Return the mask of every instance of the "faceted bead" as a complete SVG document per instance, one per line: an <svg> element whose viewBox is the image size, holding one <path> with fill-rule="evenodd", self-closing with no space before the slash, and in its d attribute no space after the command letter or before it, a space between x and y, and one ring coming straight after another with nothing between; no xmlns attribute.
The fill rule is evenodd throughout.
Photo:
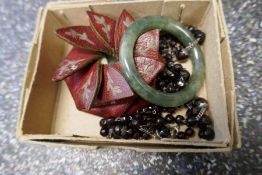
<svg viewBox="0 0 262 175"><path fill-rule="evenodd" d="M173 61L169 61L168 63L167 61L167 68L171 70L172 70L173 66L174 68L175 63Z"/></svg>
<svg viewBox="0 0 262 175"><path fill-rule="evenodd" d="M171 71L167 69L165 71L169 78L173 79L175 76L175 74Z"/></svg>
<svg viewBox="0 0 262 175"><path fill-rule="evenodd" d="M121 123L121 121L120 117L116 117L114 120L114 123Z"/></svg>
<svg viewBox="0 0 262 175"><path fill-rule="evenodd" d="M172 114L168 114L165 116L165 120L169 123L174 123L175 121L175 119Z"/></svg>
<svg viewBox="0 0 262 175"><path fill-rule="evenodd" d="M102 127L106 127L108 124L107 120L103 118L103 119L100 120L100 126Z"/></svg>
<svg viewBox="0 0 262 175"><path fill-rule="evenodd" d="M208 127L206 126L212 125L212 122L208 116L204 114L199 120L198 123L198 127L201 128Z"/></svg>
<svg viewBox="0 0 262 175"><path fill-rule="evenodd" d="M149 108L145 107L143 108L142 109L142 113L145 113L149 110L147 109Z"/></svg>
<svg viewBox="0 0 262 175"><path fill-rule="evenodd" d="M163 80L161 80L158 84L158 85L160 88L165 86L166 84L167 83Z"/></svg>
<svg viewBox="0 0 262 175"><path fill-rule="evenodd" d="M190 73L186 70L184 69L180 71L180 76L183 77L184 80L187 81L188 81L190 77Z"/></svg>
<svg viewBox="0 0 262 175"><path fill-rule="evenodd" d="M142 139L147 140L151 138L151 136L149 134L145 133L143 133L141 137Z"/></svg>
<svg viewBox="0 0 262 175"><path fill-rule="evenodd" d="M176 57L179 51L178 51L176 47L173 47L171 51L171 52L173 56L173 57L172 61L176 61L177 60Z"/></svg>
<svg viewBox="0 0 262 175"><path fill-rule="evenodd" d="M167 92L170 93L174 92L175 88L174 89L173 83L169 83L167 86Z"/></svg>
<svg viewBox="0 0 262 175"><path fill-rule="evenodd" d="M164 87L160 90L165 93L168 92L168 88L166 87Z"/></svg>
<svg viewBox="0 0 262 175"><path fill-rule="evenodd" d="M187 29L191 32L193 33L196 29L194 29L196 28L190 25L186 27L188 28Z"/></svg>
<svg viewBox="0 0 262 175"><path fill-rule="evenodd" d="M106 137L108 134L108 129L104 128L101 128L100 133L101 136Z"/></svg>
<svg viewBox="0 0 262 175"><path fill-rule="evenodd" d="M182 65L180 64L175 64L174 67L175 70L179 71L183 69Z"/></svg>
<svg viewBox="0 0 262 175"><path fill-rule="evenodd" d="M132 119L131 122L131 126L134 127L139 127L140 126L140 122L139 119Z"/></svg>
<svg viewBox="0 0 262 175"><path fill-rule="evenodd" d="M175 122L178 124L182 124L184 121L185 120L183 116L181 115L177 115L175 118Z"/></svg>
<svg viewBox="0 0 262 175"><path fill-rule="evenodd" d="M188 117L186 120L186 124L188 127L192 127L196 126L197 122L197 121L195 117Z"/></svg>
<svg viewBox="0 0 262 175"><path fill-rule="evenodd" d="M178 43L174 40L173 39L170 43L171 48L172 47L176 47L174 46Z"/></svg>
<svg viewBox="0 0 262 175"><path fill-rule="evenodd" d="M133 135L133 139L137 139L136 140L140 139L141 134L139 132L135 132Z"/></svg>
<svg viewBox="0 0 262 175"><path fill-rule="evenodd" d="M165 127L162 127L156 130L157 135L161 138L166 138L170 137L170 129L169 129Z"/></svg>
<svg viewBox="0 0 262 175"><path fill-rule="evenodd" d="M127 126L123 126L123 128L121 130L121 137L125 139L128 139L132 137L133 133L133 132L132 128L128 128Z"/></svg>
<svg viewBox="0 0 262 175"><path fill-rule="evenodd" d="M131 116L123 115L124 116L120 117L120 122L124 124L128 124L130 121L131 120Z"/></svg>
<svg viewBox="0 0 262 175"><path fill-rule="evenodd" d="M180 87L184 87L185 85L185 80L182 78L181 77L177 83L178 86Z"/></svg>
<svg viewBox="0 0 262 175"><path fill-rule="evenodd" d="M179 131L176 136L178 139L186 139L187 138L185 132Z"/></svg>
<svg viewBox="0 0 262 175"><path fill-rule="evenodd" d="M185 131L186 136L191 137L193 136L195 132L193 128L187 128Z"/></svg>
<svg viewBox="0 0 262 175"><path fill-rule="evenodd" d="M204 128L199 130L199 134L198 134L200 138L208 140L213 140L215 136L214 130L212 128L208 127Z"/></svg>
<svg viewBox="0 0 262 175"><path fill-rule="evenodd" d="M122 135L121 134L122 125L118 124L114 126L114 131L113 129L114 133L114 134L118 135Z"/></svg>
<svg viewBox="0 0 262 175"><path fill-rule="evenodd" d="M106 119L107 121L108 126L112 126L114 123L115 118L113 117L109 117Z"/></svg>
<svg viewBox="0 0 262 175"><path fill-rule="evenodd" d="M177 58L179 61L183 61L188 58L188 53L185 51L181 50L179 53L178 51Z"/></svg>
<svg viewBox="0 0 262 175"><path fill-rule="evenodd" d="M127 131L127 132L130 136L133 135L133 129L131 128L130 127Z"/></svg>
<svg viewBox="0 0 262 175"><path fill-rule="evenodd" d="M204 42L206 37L205 33L199 30L195 30L194 33L195 38L198 39L198 42L201 46Z"/></svg>
<svg viewBox="0 0 262 175"><path fill-rule="evenodd" d="M119 135L113 132L112 137L115 139L120 139L121 137L121 135Z"/></svg>
<svg viewBox="0 0 262 175"><path fill-rule="evenodd" d="M166 124L166 120L164 118L160 117L158 117L156 121L156 122L158 126L162 126Z"/></svg>

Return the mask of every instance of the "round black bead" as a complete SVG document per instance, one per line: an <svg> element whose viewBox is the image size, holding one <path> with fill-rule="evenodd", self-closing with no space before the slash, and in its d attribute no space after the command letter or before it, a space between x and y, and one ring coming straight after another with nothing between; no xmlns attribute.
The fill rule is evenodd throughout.
<svg viewBox="0 0 262 175"><path fill-rule="evenodd" d="M190 25L186 27L188 28L187 29L191 32L194 32L196 30L195 27L194 27Z"/></svg>
<svg viewBox="0 0 262 175"><path fill-rule="evenodd" d="M108 126L112 126L114 123L114 119L115 121L114 117L110 116L112 117L108 117L107 120L106 118Z"/></svg>
<svg viewBox="0 0 262 175"><path fill-rule="evenodd" d="M136 140L140 139L141 135L139 132L135 132L133 135L133 139L137 139Z"/></svg>
<svg viewBox="0 0 262 175"><path fill-rule="evenodd" d="M165 116L165 120L169 123L174 123L176 121L172 114L168 114Z"/></svg>
<svg viewBox="0 0 262 175"><path fill-rule="evenodd" d="M175 86L174 88L173 83L169 83L167 86L167 92L169 93L173 93L175 90Z"/></svg>
<svg viewBox="0 0 262 175"><path fill-rule="evenodd" d="M120 139L121 137L121 135L119 135L113 132L112 135L113 138L116 139Z"/></svg>
<svg viewBox="0 0 262 175"><path fill-rule="evenodd" d="M198 134L200 138L208 140L213 140L215 136L215 133L213 129L209 127L205 127L207 128L203 128L199 130L199 134Z"/></svg>
<svg viewBox="0 0 262 175"><path fill-rule="evenodd" d="M195 133L193 128L187 128L185 131L186 136L191 137L195 134L193 133Z"/></svg>
<svg viewBox="0 0 262 175"><path fill-rule="evenodd" d="M187 81L188 81L190 77L190 73L186 70L184 69L180 71L180 76L183 77L184 80Z"/></svg>
<svg viewBox="0 0 262 175"><path fill-rule="evenodd" d="M160 88L164 88L162 87L166 86L166 82L164 80L160 80L162 81L157 82L157 87Z"/></svg>
<svg viewBox="0 0 262 175"><path fill-rule="evenodd" d="M103 127L107 127L108 123L106 119L105 120L104 118L100 120L100 126Z"/></svg>
<svg viewBox="0 0 262 175"><path fill-rule="evenodd" d="M202 128L206 127L213 124L212 123L212 122L208 116L204 114L199 120L198 123L198 127Z"/></svg>
<svg viewBox="0 0 262 175"><path fill-rule="evenodd" d="M176 64L172 61L168 61L167 64L167 66L171 71L174 66Z"/></svg>
<svg viewBox="0 0 262 175"><path fill-rule="evenodd" d="M120 117L120 122L124 124L128 124L131 120L131 116L123 115L124 116Z"/></svg>
<svg viewBox="0 0 262 175"><path fill-rule="evenodd" d="M144 113L145 113L149 110L147 109L149 108L146 107L142 108L141 112Z"/></svg>
<svg viewBox="0 0 262 175"><path fill-rule="evenodd" d="M178 71L182 70L183 68L181 64L175 64L174 67L175 70Z"/></svg>
<svg viewBox="0 0 262 175"><path fill-rule="evenodd" d="M156 122L158 126L163 126L167 123L165 119L161 117L157 117Z"/></svg>
<svg viewBox="0 0 262 175"><path fill-rule="evenodd" d="M153 117L152 116L147 114L144 114L141 116L142 120L143 123L147 123L153 120Z"/></svg>
<svg viewBox="0 0 262 175"><path fill-rule="evenodd" d="M104 128L101 128L100 133L101 136L106 137L108 134L108 129Z"/></svg>
<svg viewBox="0 0 262 175"><path fill-rule="evenodd" d="M161 91L165 93L169 92L168 91L168 88L166 86L162 88Z"/></svg>
<svg viewBox="0 0 262 175"><path fill-rule="evenodd" d="M175 78L175 74L171 71L167 69L165 71L169 78L171 79Z"/></svg>
<svg viewBox="0 0 262 175"><path fill-rule="evenodd" d="M185 132L184 132L181 131L177 133L176 137L179 139L186 139L187 138Z"/></svg>
<svg viewBox="0 0 262 175"><path fill-rule="evenodd" d="M186 120L186 124L188 127L192 127L196 126L197 122L197 119L194 117L188 117Z"/></svg>
<svg viewBox="0 0 262 175"><path fill-rule="evenodd" d="M184 82L186 81L182 78L181 77L177 83L178 86L180 87L184 87L186 82Z"/></svg>
<svg viewBox="0 0 262 175"><path fill-rule="evenodd" d="M114 123L121 123L121 118L120 117L116 117L114 120Z"/></svg>
<svg viewBox="0 0 262 175"><path fill-rule="evenodd" d="M178 51L177 58L179 61L183 61L188 58L188 53L185 51L181 50L179 53Z"/></svg>
<svg viewBox="0 0 262 175"><path fill-rule="evenodd" d="M115 125L113 130L114 134L118 135L122 135L121 134L122 125L118 124Z"/></svg>
<svg viewBox="0 0 262 175"><path fill-rule="evenodd" d="M158 136L162 138L166 138L170 137L170 129L169 129L165 127L162 127L158 129L157 128L156 132Z"/></svg>
<svg viewBox="0 0 262 175"><path fill-rule="evenodd" d="M140 120L137 118L135 118L131 120L131 126L134 127L139 127L140 125Z"/></svg>
<svg viewBox="0 0 262 175"><path fill-rule="evenodd" d="M199 30L195 30L194 33L195 38L198 39L198 42L201 46L204 42L206 37L205 33Z"/></svg>
<svg viewBox="0 0 262 175"><path fill-rule="evenodd" d="M170 43L171 48L172 47L176 47L174 46L178 43L176 41L172 40Z"/></svg>
<svg viewBox="0 0 262 175"><path fill-rule="evenodd" d="M147 140L151 138L151 136L149 134L145 133L143 133L141 137L142 139Z"/></svg>
<svg viewBox="0 0 262 175"><path fill-rule="evenodd" d="M181 115L177 115L175 118L175 123L180 124L182 124L184 121L185 120L183 116Z"/></svg>
<svg viewBox="0 0 262 175"><path fill-rule="evenodd" d="M128 139L132 137L133 133L133 129L131 128L126 127L128 126L123 126L123 128L121 130L121 137L125 139Z"/></svg>

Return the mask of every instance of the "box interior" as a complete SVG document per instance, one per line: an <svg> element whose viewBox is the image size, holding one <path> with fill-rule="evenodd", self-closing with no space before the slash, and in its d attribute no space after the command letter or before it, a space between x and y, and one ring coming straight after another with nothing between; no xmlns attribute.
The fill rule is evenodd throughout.
<svg viewBox="0 0 262 175"><path fill-rule="evenodd" d="M45 135L49 138L57 139L82 140L83 142L96 143L133 144L141 145L145 144L174 145L188 145L218 147L226 147L230 141L230 137L228 125L228 109L226 105L224 77L220 49L220 39L216 9L211 1L207 0L201 1L171 1L124 2L100 3L93 3L91 6L94 11L107 15L115 19L118 17L123 9L128 10L135 18L139 18L149 15L160 15L167 16L178 19L181 4L185 4L186 8L183 10L182 19L183 23L196 26L205 32L207 36L205 43L202 49L205 56L206 70L206 78L203 87L198 95L208 99L209 103L209 114L213 121L216 138L212 141L207 141L196 138L181 141L176 139L139 141L131 140L118 140L102 138L99 134L100 127L99 124L100 117L85 113L77 110L75 106L71 95L64 82L55 83L50 80L58 64L69 50L70 46L55 36L54 31L59 28L72 25L90 25L85 11L90 10L90 4L86 3L81 4L81 7L64 7L62 8L54 7L44 11L45 20L41 20L41 32L38 39L36 60L31 60L37 64L29 69L29 74L33 77L30 84L25 87L28 92L24 101L25 106L23 107L22 114L23 118L21 135ZM191 63L187 61L184 65L187 69L191 70ZM82 136L74 138L73 136ZM179 111L183 113L186 111Z"/></svg>

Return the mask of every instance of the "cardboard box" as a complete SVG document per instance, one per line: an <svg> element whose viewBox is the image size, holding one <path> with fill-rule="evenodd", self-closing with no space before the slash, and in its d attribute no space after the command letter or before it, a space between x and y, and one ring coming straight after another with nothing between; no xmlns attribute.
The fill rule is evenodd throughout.
<svg viewBox="0 0 262 175"><path fill-rule="evenodd" d="M234 80L232 66L232 60L227 31L224 20L221 2L214 0L142 0L140 1L108 2L102 1L74 1L54 3L50 3L44 8L40 9L36 26L31 53L29 58L24 85L21 95L21 101L19 117L17 128L17 136L20 140L32 143L80 146L90 148L113 147L150 152L220 152L229 151L233 148L240 147L240 138L235 106L235 97ZM205 56L206 70L206 78L203 86L198 95L207 98L209 102L209 113L213 121L216 135L215 139L211 141L202 140L196 137L188 140L169 139L161 140L134 140L108 139L99 135L100 126L99 125L100 117L78 111L75 106L72 98L64 82L58 83L51 82L51 78L58 64L71 47L53 34L55 30L62 27L74 25L90 25L85 11L91 8L97 12L104 14L116 19L120 14L123 9L128 10L136 19L149 15L159 15L168 16L178 20L181 4L185 5L182 15L182 22L196 26L205 32L207 36L205 43L202 49ZM191 68L191 61L183 65L190 70Z"/></svg>

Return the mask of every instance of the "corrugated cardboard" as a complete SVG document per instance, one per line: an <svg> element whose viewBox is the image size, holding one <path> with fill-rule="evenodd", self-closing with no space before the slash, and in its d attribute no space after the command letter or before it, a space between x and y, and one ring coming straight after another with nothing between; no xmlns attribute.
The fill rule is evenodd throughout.
<svg viewBox="0 0 262 175"><path fill-rule="evenodd" d="M234 81L232 67L232 61L226 27L224 21L221 5L214 0L153 0L149 1L129 1L121 2L87 1L80 1L52 3L48 4L46 8L40 10L32 48L26 73L24 86L22 92L18 126L17 129L17 137L22 140L32 143L48 144L50 143L76 146L80 145L93 148L114 147L132 149L139 151L176 152L217 152L228 151L240 145L238 123L235 110L235 98ZM168 16L177 19L180 9L181 4L185 5L182 15L182 22L197 26L205 32L207 36L203 49L206 65L206 80L199 94L208 99L210 105L209 109L209 113L213 120L216 136L213 141L208 141L202 140L196 137L189 140L168 139L162 140L118 140L102 138L99 134L99 123L100 117L78 111L75 107L73 100L64 82L56 83L51 82L52 74L63 57L69 50L70 46L55 36L54 31L59 28L72 25L88 25L89 23L85 11L91 8L97 12L105 14L113 18L117 18L123 9L127 9L136 18L140 18L147 15L159 15ZM191 69L191 62L184 64L186 68Z"/></svg>

